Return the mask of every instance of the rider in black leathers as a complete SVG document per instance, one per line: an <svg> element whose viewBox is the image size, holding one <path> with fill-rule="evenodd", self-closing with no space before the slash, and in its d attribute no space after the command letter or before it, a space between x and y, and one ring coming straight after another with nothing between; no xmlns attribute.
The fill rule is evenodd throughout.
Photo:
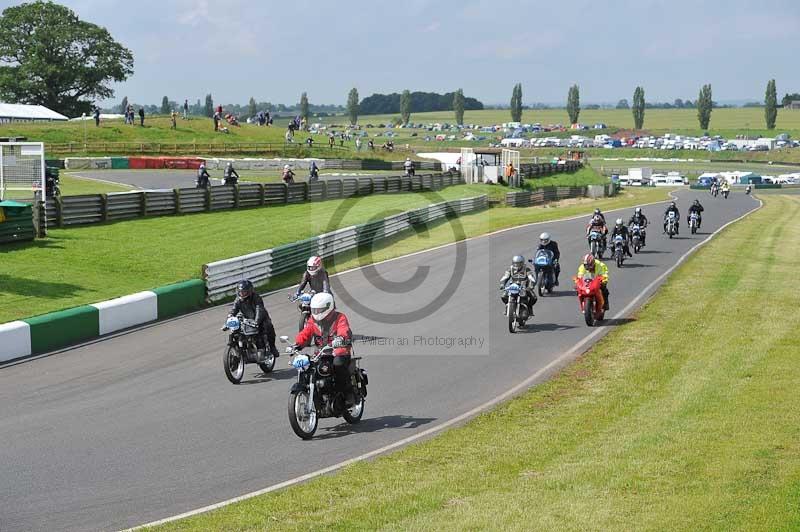
<svg viewBox="0 0 800 532"><path fill-rule="evenodd" d="M555 286L560 285L558 280L560 272L560 251L556 241L551 240L549 233L544 232L540 236L540 243L536 251L546 249L553 252L555 279Z"/></svg>
<svg viewBox="0 0 800 532"><path fill-rule="evenodd" d="M693 203L690 207L688 211L687 220L687 225L690 221L692 211L693 212L697 212L698 216L698 229L702 222L702 213L704 210L703 206L700 203L698 199L695 199Z"/></svg>
<svg viewBox="0 0 800 532"><path fill-rule="evenodd" d="M646 233L645 229L649 221L642 211L641 207L637 207L634 213L629 220L628 225L629 228L634 225L640 225L641 246L645 247Z"/></svg>
<svg viewBox="0 0 800 532"><path fill-rule="evenodd" d="M208 188L210 185L210 174L208 173L204 163L201 163L198 169L198 172L196 186L198 188Z"/></svg>
<svg viewBox="0 0 800 532"><path fill-rule="evenodd" d="M503 290L508 282L512 281L520 285L523 289L523 300L527 303L529 315L533 317L533 307L537 301L537 297L534 289L536 284L536 280L533 271L526 265L524 257L517 255L512 258L512 265L504 274L500 280L500 288ZM508 295L504 292L501 298L504 305L508 303Z"/></svg>
<svg viewBox="0 0 800 532"><path fill-rule="evenodd" d="M307 268L302 277L296 292L295 297L299 296L307 286L315 293L327 293L332 294L330 283L329 276L322 264L322 258L318 256L311 256L307 262Z"/></svg>
<svg viewBox="0 0 800 532"><path fill-rule="evenodd" d="M624 225L622 218L618 218L614 227L611 234L611 241L613 245L615 236L620 235L624 237L623 244L623 250L629 257L633 256L630 251L629 246L629 242L630 234L627 226Z"/></svg>
<svg viewBox="0 0 800 532"><path fill-rule="evenodd" d="M671 202L664 214L663 229L664 233L666 233L667 227L667 219L670 212L674 212L675 216L676 222L679 221L680 217L679 211L675 203L676 202ZM679 223L676 223L676 234L680 233L679 232Z"/></svg>
<svg viewBox="0 0 800 532"><path fill-rule="evenodd" d="M265 307L262 299L255 291L252 283L248 280L242 280L237 287L237 296L229 312L229 316L234 316L241 312L245 319L252 320L259 329L260 333L256 338L256 344L258 351L258 358L259 362L263 362L266 354L265 348L264 335L266 334L270 352L273 356L278 357L279 353L275 345L276 333L268 312Z"/></svg>
<svg viewBox="0 0 800 532"><path fill-rule="evenodd" d="M238 173L235 170L231 162L228 162L223 172L224 182L225 185L233 185L238 183L239 177Z"/></svg>

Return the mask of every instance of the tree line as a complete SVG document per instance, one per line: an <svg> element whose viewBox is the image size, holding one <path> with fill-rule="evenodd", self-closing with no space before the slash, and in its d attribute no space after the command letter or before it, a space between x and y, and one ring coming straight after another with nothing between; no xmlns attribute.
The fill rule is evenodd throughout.
<svg viewBox="0 0 800 532"><path fill-rule="evenodd" d="M452 111L455 92L441 94L432 92L410 92L406 91L402 94L398 93L384 94L376 93L362 99L359 104L360 113L364 115L381 114L394 114L401 113L401 98L406 97L407 111L416 113L443 111ZM464 97L464 105L466 110L480 110L484 108L483 103L473 97Z"/></svg>

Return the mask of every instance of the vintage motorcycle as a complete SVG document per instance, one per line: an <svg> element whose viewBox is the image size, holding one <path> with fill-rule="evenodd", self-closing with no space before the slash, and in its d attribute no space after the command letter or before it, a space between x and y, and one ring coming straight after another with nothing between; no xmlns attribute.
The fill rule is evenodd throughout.
<svg viewBox="0 0 800 532"><path fill-rule="evenodd" d="M613 240L613 251L612 251L617 267L622 267L623 263L625 259L625 250L624 252L625 238L621 235L616 235Z"/></svg>
<svg viewBox="0 0 800 532"><path fill-rule="evenodd" d="M354 398L353 405L348 405L342 394L336 391L335 376L333 366L333 346L326 346L315 350L312 355L307 355L295 347L287 347L287 353L293 355L291 364L298 372L298 381L291 387L288 402L288 415L290 424L296 435L305 440L311 439L316 432L319 419L330 417L343 417L348 424L359 424L364 412L368 380L367 371L359 367L360 357L352 357L349 363L349 372ZM281 342L288 342L288 337L280 336Z"/></svg>
<svg viewBox="0 0 800 532"><path fill-rule="evenodd" d="M523 289L519 284L512 281L507 284L502 290L507 298L505 314L508 320L508 329L510 333L515 334L519 328L524 327L526 322L530 317L527 302L524 300Z"/></svg>
<svg viewBox="0 0 800 532"><path fill-rule="evenodd" d="M551 294L555 285L555 262L553 252L548 249L541 249L536 252L535 258L530 261L534 267L534 271L536 276L537 288L539 296L544 296L544 292Z"/></svg>
<svg viewBox="0 0 800 532"><path fill-rule="evenodd" d="M311 316L311 299L316 292L312 291L310 292L305 292L297 296L293 293L288 296L289 301L293 303L298 301L298 308L300 312L299 324L298 325L298 330L301 331L305 328L307 322Z"/></svg>
<svg viewBox="0 0 800 532"><path fill-rule="evenodd" d="M245 319L240 312L237 316L228 316L222 331L230 331L227 348L223 355L223 365L226 376L231 383L239 384L243 377L246 364L257 364L265 374L274 370L275 358L268 350L264 361L258 362L256 339L260 332L258 326L251 320Z"/></svg>

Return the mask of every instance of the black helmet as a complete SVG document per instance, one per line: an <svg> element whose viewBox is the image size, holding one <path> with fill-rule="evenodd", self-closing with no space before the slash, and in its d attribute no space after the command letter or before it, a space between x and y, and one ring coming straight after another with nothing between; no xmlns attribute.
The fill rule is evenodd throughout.
<svg viewBox="0 0 800 532"><path fill-rule="evenodd" d="M248 280L243 280L238 283L237 288L237 295L241 298L245 299L250 297L254 292L254 288L252 282Z"/></svg>
<svg viewBox="0 0 800 532"><path fill-rule="evenodd" d="M676 204L673 200L670 204L670 207L676 207Z"/></svg>
<svg viewBox="0 0 800 532"><path fill-rule="evenodd" d="M695 199L694 201L694 205L699 205L700 203L698 199Z"/></svg>

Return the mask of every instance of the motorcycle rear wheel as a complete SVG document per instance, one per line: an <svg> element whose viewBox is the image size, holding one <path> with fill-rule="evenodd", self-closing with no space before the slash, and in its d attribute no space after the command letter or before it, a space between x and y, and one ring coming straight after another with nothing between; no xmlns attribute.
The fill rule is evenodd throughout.
<svg viewBox="0 0 800 532"><path fill-rule="evenodd" d="M226 376L231 383L236 384L240 383L244 375L245 362L238 349L232 346L228 346L223 356L223 364Z"/></svg>
<svg viewBox="0 0 800 532"><path fill-rule="evenodd" d="M357 397L357 401L355 405L345 410L342 415L346 422L350 424L357 424L360 422L364 412L365 406L365 399L361 396L360 392L356 390L355 393Z"/></svg>
<svg viewBox="0 0 800 532"><path fill-rule="evenodd" d="M294 391L290 393L288 403L288 414L291 427L297 436L305 440L310 440L314 435L317 429L318 423L318 418L316 409L312 407L311 412L306 416L305 409L309 399L309 395L307 391Z"/></svg>
<svg viewBox="0 0 800 532"><path fill-rule="evenodd" d="M274 355L268 352L266 356L265 362L258 364L259 368L261 369L263 373L268 373L273 372L276 360Z"/></svg>

